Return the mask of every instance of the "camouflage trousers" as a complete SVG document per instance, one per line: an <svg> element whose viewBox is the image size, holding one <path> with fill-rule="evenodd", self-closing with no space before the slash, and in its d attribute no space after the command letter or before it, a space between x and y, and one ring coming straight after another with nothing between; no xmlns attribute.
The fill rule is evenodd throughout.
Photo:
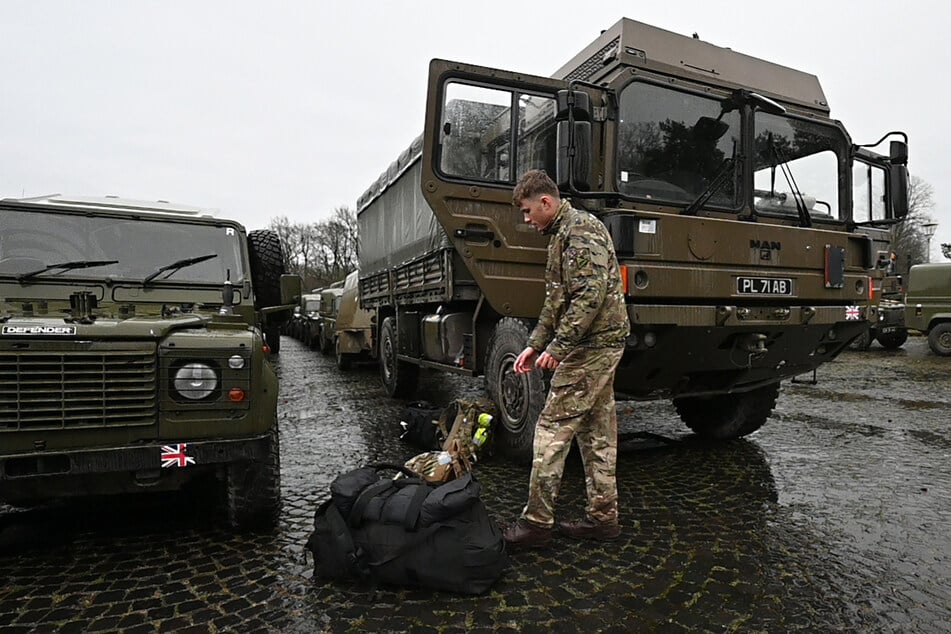
<svg viewBox="0 0 951 634"><path fill-rule="evenodd" d="M616 475L617 445L617 417L613 386L615 371L623 353L622 348L578 348L569 353L557 367L551 381L551 390L536 425L534 439L534 456L529 485L529 498L521 516L531 523L542 526L552 526L554 522L554 508L561 484L564 467L573 439L577 440L584 466L587 499L586 514L596 522L615 522L618 518Z"/></svg>

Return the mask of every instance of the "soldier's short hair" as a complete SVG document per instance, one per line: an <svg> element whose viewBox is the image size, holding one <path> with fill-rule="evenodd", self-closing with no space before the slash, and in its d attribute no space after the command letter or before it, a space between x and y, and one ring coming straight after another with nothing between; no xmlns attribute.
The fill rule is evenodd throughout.
<svg viewBox="0 0 951 634"><path fill-rule="evenodd" d="M524 200L535 198L542 195L548 195L556 198L560 198L559 190L553 180L542 170L535 169L528 171L521 176L514 189L513 194L513 203L517 208Z"/></svg>

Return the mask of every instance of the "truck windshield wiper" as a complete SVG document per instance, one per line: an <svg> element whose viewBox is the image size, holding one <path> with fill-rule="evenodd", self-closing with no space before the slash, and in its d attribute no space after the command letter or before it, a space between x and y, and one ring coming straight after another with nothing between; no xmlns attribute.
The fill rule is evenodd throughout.
<svg viewBox="0 0 951 634"><path fill-rule="evenodd" d="M687 207L680 213L683 215L693 216L708 202L710 198L718 192L733 176L732 167L736 161L731 157L727 157L721 164L707 188Z"/></svg>
<svg viewBox="0 0 951 634"><path fill-rule="evenodd" d="M179 270L217 257L219 255L213 253L191 258L182 259L164 266L160 268L145 278L142 283L145 286L164 272L168 271L168 274L162 279L166 279Z"/></svg>
<svg viewBox="0 0 951 634"><path fill-rule="evenodd" d="M808 228L812 226L811 219L802 194L798 187L784 152L775 144L772 132L768 133L768 147L776 161L791 191L797 210L800 221L800 225ZM771 184L771 190L775 188Z"/></svg>
<svg viewBox="0 0 951 634"><path fill-rule="evenodd" d="M63 270L63 271L104 266L118 263L118 260L79 260L59 263L48 265L42 268L31 271L18 275L16 278L18 282L22 283L47 271L54 270Z"/></svg>

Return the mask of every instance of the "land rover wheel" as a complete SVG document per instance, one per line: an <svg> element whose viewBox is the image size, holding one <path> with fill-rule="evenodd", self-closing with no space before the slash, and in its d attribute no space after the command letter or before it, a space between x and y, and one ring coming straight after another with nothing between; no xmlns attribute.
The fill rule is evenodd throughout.
<svg viewBox="0 0 951 634"><path fill-rule="evenodd" d="M415 393L417 387L419 375L419 367L410 363L398 360L398 344L395 317L388 317L383 320L380 336L380 366L382 383L388 395L392 397L407 397Z"/></svg>
<svg viewBox="0 0 951 634"><path fill-rule="evenodd" d="M529 329L526 323L519 319L503 318L497 325L488 345L485 371L487 395L497 404L500 414L500 425L496 427L496 445L503 454L520 461L531 459L535 425L544 405L547 391L547 383L543 371L537 370L523 374L516 373L514 369L515 360L527 345Z"/></svg>
<svg viewBox="0 0 951 634"><path fill-rule="evenodd" d="M779 390L779 383L774 383L743 393L719 395L708 397L686 397L674 399L673 403L682 421L693 431L700 436L712 440L726 440L745 436L759 429L765 422L775 406Z"/></svg>
<svg viewBox="0 0 951 634"><path fill-rule="evenodd" d="M277 234L270 230L263 229L248 232L248 242L252 282L258 308L280 305L281 300L280 277L286 272L285 268L282 245Z"/></svg>
<svg viewBox="0 0 951 634"><path fill-rule="evenodd" d="M234 529L243 531L252 529L269 530L276 526L280 510L280 465L278 427L276 420L268 435L267 452L262 461L244 461L231 464L227 467L226 500L229 524Z"/></svg>
<svg viewBox="0 0 951 634"><path fill-rule="evenodd" d="M878 335L877 340L882 347L889 350L899 349L907 340L908 335L906 330L899 330L894 332Z"/></svg>
<svg viewBox="0 0 951 634"><path fill-rule="evenodd" d="M280 325L269 325L264 327L264 333L266 342L272 354L279 354L281 345L280 332Z"/></svg>
<svg viewBox="0 0 951 634"><path fill-rule="evenodd" d="M341 352L340 340L339 337L335 337L334 342L334 348L337 368L342 371L349 370L352 366L352 356L349 354Z"/></svg>
<svg viewBox="0 0 951 634"><path fill-rule="evenodd" d="M951 356L951 322L946 322L935 325L930 331L928 335L928 344L933 353L939 356Z"/></svg>
<svg viewBox="0 0 951 634"><path fill-rule="evenodd" d="M863 330L864 331L849 343L848 347L853 350L863 351L868 349L872 340L870 329L867 328Z"/></svg>

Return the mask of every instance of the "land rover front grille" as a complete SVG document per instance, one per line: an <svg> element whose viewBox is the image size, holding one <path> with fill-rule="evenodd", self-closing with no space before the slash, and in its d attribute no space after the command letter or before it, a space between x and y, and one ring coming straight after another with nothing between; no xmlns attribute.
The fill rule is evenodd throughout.
<svg viewBox="0 0 951 634"><path fill-rule="evenodd" d="M0 432L21 429L52 429L143 425L154 424L157 413L157 374L156 349L154 343L112 342L108 345L83 344L79 342L58 344L31 342L18 346L4 345L0 351Z"/></svg>

